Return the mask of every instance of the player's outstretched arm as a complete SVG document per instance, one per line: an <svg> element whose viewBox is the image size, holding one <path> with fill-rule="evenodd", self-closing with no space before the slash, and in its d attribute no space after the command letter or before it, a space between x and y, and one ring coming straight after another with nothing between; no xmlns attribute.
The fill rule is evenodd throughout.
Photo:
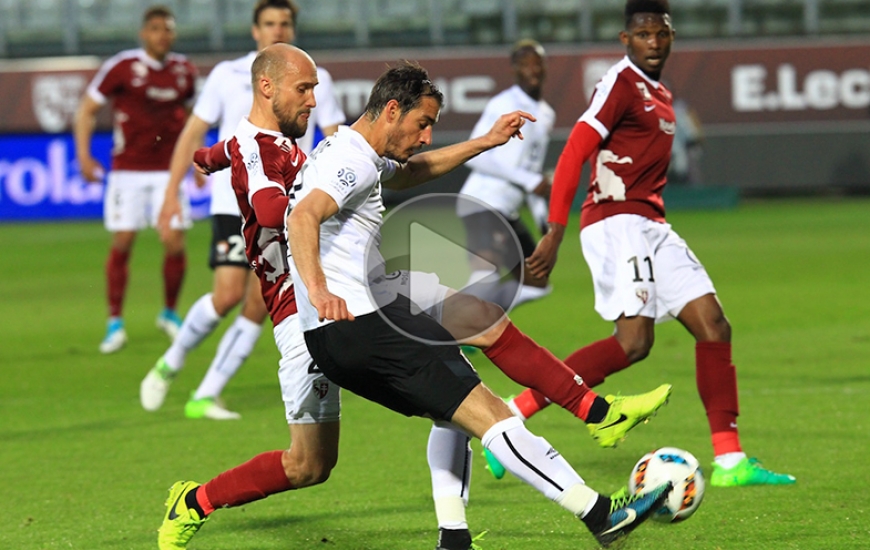
<svg viewBox="0 0 870 550"><path fill-rule="evenodd" d="M203 145L204 139L209 127L207 123L195 115L190 115L176 142L170 162L169 179L165 193L163 204L158 219L157 228L163 240L169 237L171 220L176 216L180 216L182 211L179 196L182 181L191 167L195 150Z"/></svg>
<svg viewBox="0 0 870 550"><path fill-rule="evenodd" d="M314 189L295 206L287 218L288 239L292 258L300 278L308 292L309 301L317 309L320 320L354 320L354 317L348 310L345 300L329 292L320 260L320 225L340 211L333 197L318 189Z"/></svg>
<svg viewBox="0 0 870 550"><path fill-rule="evenodd" d="M384 182L384 186L393 189L404 189L424 183L447 173L481 153L508 142L512 137L523 139L521 129L525 122L537 120L530 114L523 111L515 111L501 116L487 133L476 138L442 148L413 155L406 163L398 168L394 177Z"/></svg>
<svg viewBox="0 0 870 550"><path fill-rule="evenodd" d="M207 175L223 170L231 166L231 161L226 146L226 141L220 141L209 147L201 147L194 152L193 159L194 166L200 174Z"/></svg>

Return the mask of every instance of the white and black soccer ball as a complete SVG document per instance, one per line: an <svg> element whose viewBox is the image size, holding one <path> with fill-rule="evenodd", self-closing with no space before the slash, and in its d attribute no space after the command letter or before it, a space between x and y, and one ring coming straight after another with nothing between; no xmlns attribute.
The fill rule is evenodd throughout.
<svg viewBox="0 0 870 550"><path fill-rule="evenodd" d="M632 470L629 482L629 489L632 494L642 494L668 481L672 481L673 489L663 507L651 518L666 523L680 522L690 517L700 505L705 491L705 481L698 460L686 450L672 447L663 447L646 454L637 463Z"/></svg>

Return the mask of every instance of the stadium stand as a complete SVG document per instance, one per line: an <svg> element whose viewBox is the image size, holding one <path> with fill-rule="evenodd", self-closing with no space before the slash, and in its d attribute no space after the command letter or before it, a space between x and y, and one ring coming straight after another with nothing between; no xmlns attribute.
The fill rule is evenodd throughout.
<svg viewBox="0 0 870 550"><path fill-rule="evenodd" d="M522 36L534 36L542 42L557 43L610 41L621 28L621 3L602 0L298 0L302 10L300 21L300 46L311 50L386 47L507 44ZM105 55L133 45L141 3L137 0L0 0L0 58L75 55ZM870 33L870 3L865 0L670 0L681 38L739 38L745 36L788 36ZM176 12L179 28L178 50L190 53L242 51L249 47L250 10L251 0L167 0L163 2Z"/></svg>

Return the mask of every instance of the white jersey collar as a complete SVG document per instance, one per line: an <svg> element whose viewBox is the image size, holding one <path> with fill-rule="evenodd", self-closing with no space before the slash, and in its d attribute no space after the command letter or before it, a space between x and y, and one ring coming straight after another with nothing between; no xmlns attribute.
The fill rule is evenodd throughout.
<svg viewBox="0 0 870 550"><path fill-rule="evenodd" d="M652 79L632 62L627 55L623 58L623 62L636 73L643 78L651 85L655 88L658 89L660 82L656 80Z"/></svg>
<svg viewBox="0 0 870 550"><path fill-rule="evenodd" d="M143 48L138 48L136 51L136 55L139 60L143 63L150 68L154 70L161 70L166 66L166 62L170 59L171 53L167 53L166 57L165 57L163 62L157 60L149 56Z"/></svg>

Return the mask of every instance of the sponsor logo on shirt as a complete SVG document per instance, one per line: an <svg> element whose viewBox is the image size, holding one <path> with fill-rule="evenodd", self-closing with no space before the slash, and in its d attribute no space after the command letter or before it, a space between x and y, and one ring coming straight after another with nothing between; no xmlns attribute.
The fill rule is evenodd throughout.
<svg viewBox="0 0 870 550"><path fill-rule="evenodd" d="M674 135L676 130L676 123L671 121L667 121L659 117L659 124L660 130L666 134L670 135Z"/></svg>
<svg viewBox="0 0 870 550"><path fill-rule="evenodd" d="M163 88L150 86L146 90L146 96L150 99L158 101L165 101L167 102L174 101L179 97L179 92L174 88Z"/></svg>

